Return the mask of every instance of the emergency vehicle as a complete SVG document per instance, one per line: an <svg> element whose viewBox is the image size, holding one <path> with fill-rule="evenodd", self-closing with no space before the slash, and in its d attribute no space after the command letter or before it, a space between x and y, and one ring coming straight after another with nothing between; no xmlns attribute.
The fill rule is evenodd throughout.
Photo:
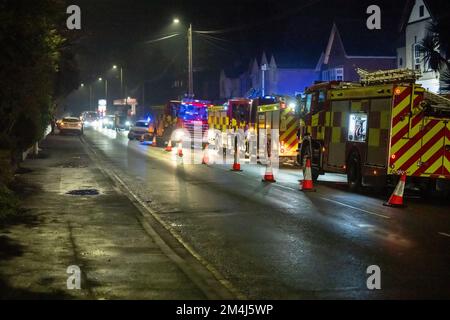
<svg viewBox="0 0 450 320"><path fill-rule="evenodd" d="M236 98L228 100L223 106L211 106L208 110L208 123L210 129L217 129L212 131L215 136L211 137L214 143L221 143L224 149L234 148L234 143L227 138L227 133L231 132L235 132L242 128L246 140L243 146L246 156L249 156L248 138L250 133L256 134L257 143L257 157L265 153L264 146L260 147L258 138L263 132L267 133L272 129L279 130L279 156L285 158L295 159L299 142L297 134L299 127L299 119L295 104L291 103L287 103L285 98L272 96L265 96L267 97L254 99L242 98ZM220 131L222 136L218 136L218 131Z"/></svg>
<svg viewBox="0 0 450 320"><path fill-rule="evenodd" d="M389 182L395 183L399 175L405 174L410 182L415 182L422 190L429 190L436 185L436 179L450 180L450 100L427 91L415 82L419 75L416 71L403 69L369 72L358 69L361 79L361 83L331 82L317 83L307 89L304 104L305 113L304 124L300 130L303 141L300 147L300 160L302 164L308 156L312 163L313 179L326 172L347 173L348 186L353 190L357 190L363 185L385 186Z"/></svg>
<svg viewBox="0 0 450 320"><path fill-rule="evenodd" d="M155 125L157 145L167 145L170 139L173 143L183 140L193 139L194 135L194 126L201 127L202 135L206 134L208 127L208 107L211 106L209 101L189 99L182 99L181 101L177 100L172 100L163 106L158 106L151 108L150 113ZM190 134L190 137L185 136Z"/></svg>

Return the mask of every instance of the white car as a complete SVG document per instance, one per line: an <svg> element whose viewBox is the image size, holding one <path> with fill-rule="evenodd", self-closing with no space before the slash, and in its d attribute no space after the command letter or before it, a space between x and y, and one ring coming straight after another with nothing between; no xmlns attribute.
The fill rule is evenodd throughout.
<svg viewBox="0 0 450 320"><path fill-rule="evenodd" d="M58 123L58 127L60 134L70 133L74 133L80 135L84 134L83 133L83 124L81 120L79 118L75 117L65 117Z"/></svg>
<svg viewBox="0 0 450 320"><path fill-rule="evenodd" d="M146 120L137 120L134 125L130 127L130 129L128 135L129 140L138 139L145 134L149 134L149 128L150 122Z"/></svg>

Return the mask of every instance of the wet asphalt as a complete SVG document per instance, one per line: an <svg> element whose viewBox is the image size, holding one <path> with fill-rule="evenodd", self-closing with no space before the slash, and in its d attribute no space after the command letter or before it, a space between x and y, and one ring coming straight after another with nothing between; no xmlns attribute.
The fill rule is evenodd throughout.
<svg viewBox="0 0 450 320"><path fill-rule="evenodd" d="M159 148L128 140L125 133L104 129L86 130L84 140L104 161L102 165L112 170L127 186L132 193L147 204L159 219L205 260L209 263L245 297L259 299L405 299L450 298L450 200L437 197L427 201L412 195L406 199L408 207L401 209L382 206L389 192L380 195L367 190L360 194L347 192L344 176L330 174L320 177L315 192L306 193L298 190L298 181L302 176L300 169L285 167L275 171L276 183L264 183L260 181L265 169L261 166L241 164L242 172L230 172L230 165L211 165L189 164L186 155L182 161L174 152L169 153ZM372 265L380 266L381 273L381 290L367 289L367 268Z"/></svg>

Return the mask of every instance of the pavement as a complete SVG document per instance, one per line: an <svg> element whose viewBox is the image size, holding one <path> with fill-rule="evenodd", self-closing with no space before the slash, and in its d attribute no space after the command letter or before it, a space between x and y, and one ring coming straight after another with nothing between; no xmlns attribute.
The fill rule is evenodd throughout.
<svg viewBox="0 0 450 320"><path fill-rule="evenodd" d="M177 158L176 150L171 153L127 139L126 133L100 129L86 131L83 140L95 156L100 166L123 185L127 192L146 206L152 216L224 283L240 297L259 299L391 299L450 298L450 219L448 198L419 199L413 191L406 195L407 209L383 207L391 189L380 195L368 190L359 194L349 192L345 185L345 177L331 174L321 177L316 185L317 192L303 193L298 190L298 180L303 178L298 168L283 168L275 171L276 183L269 184L260 182L265 167L241 163L242 172L230 172L230 165L199 165ZM381 273L381 290L371 290L367 288L368 266L379 266Z"/></svg>
<svg viewBox="0 0 450 320"><path fill-rule="evenodd" d="M24 211L20 218L0 228L0 299L218 299L235 297L212 274L165 230L149 217L145 217L145 210L127 196L124 192L92 159L79 137L50 135L40 146L44 150L37 159L27 160L22 164L25 169L18 177L24 186L23 205ZM70 266L78 266L81 272L80 289L68 289L67 283L69 275L66 270ZM90 191L92 195L72 195L67 193L81 190Z"/></svg>

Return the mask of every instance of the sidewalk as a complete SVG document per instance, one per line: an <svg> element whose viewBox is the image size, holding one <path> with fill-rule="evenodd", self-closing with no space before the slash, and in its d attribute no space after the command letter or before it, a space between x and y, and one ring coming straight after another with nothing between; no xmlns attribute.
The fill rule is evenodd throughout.
<svg viewBox="0 0 450 320"><path fill-rule="evenodd" d="M25 161L23 167L31 169L29 173L22 174L20 178L28 185L29 194L22 203L26 211L23 221L0 228L0 299L170 299L205 299L205 295L172 260L165 255L157 244L147 233L138 221L138 210L127 197L115 189L114 182L105 176L85 152L79 138L70 136L49 136L41 145L45 155L39 159ZM81 290L68 290L66 283L70 275L65 272L70 265L77 265L81 270ZM98 191L99 195L70 195L66 193L78 189L93 189Z"/></svg>

